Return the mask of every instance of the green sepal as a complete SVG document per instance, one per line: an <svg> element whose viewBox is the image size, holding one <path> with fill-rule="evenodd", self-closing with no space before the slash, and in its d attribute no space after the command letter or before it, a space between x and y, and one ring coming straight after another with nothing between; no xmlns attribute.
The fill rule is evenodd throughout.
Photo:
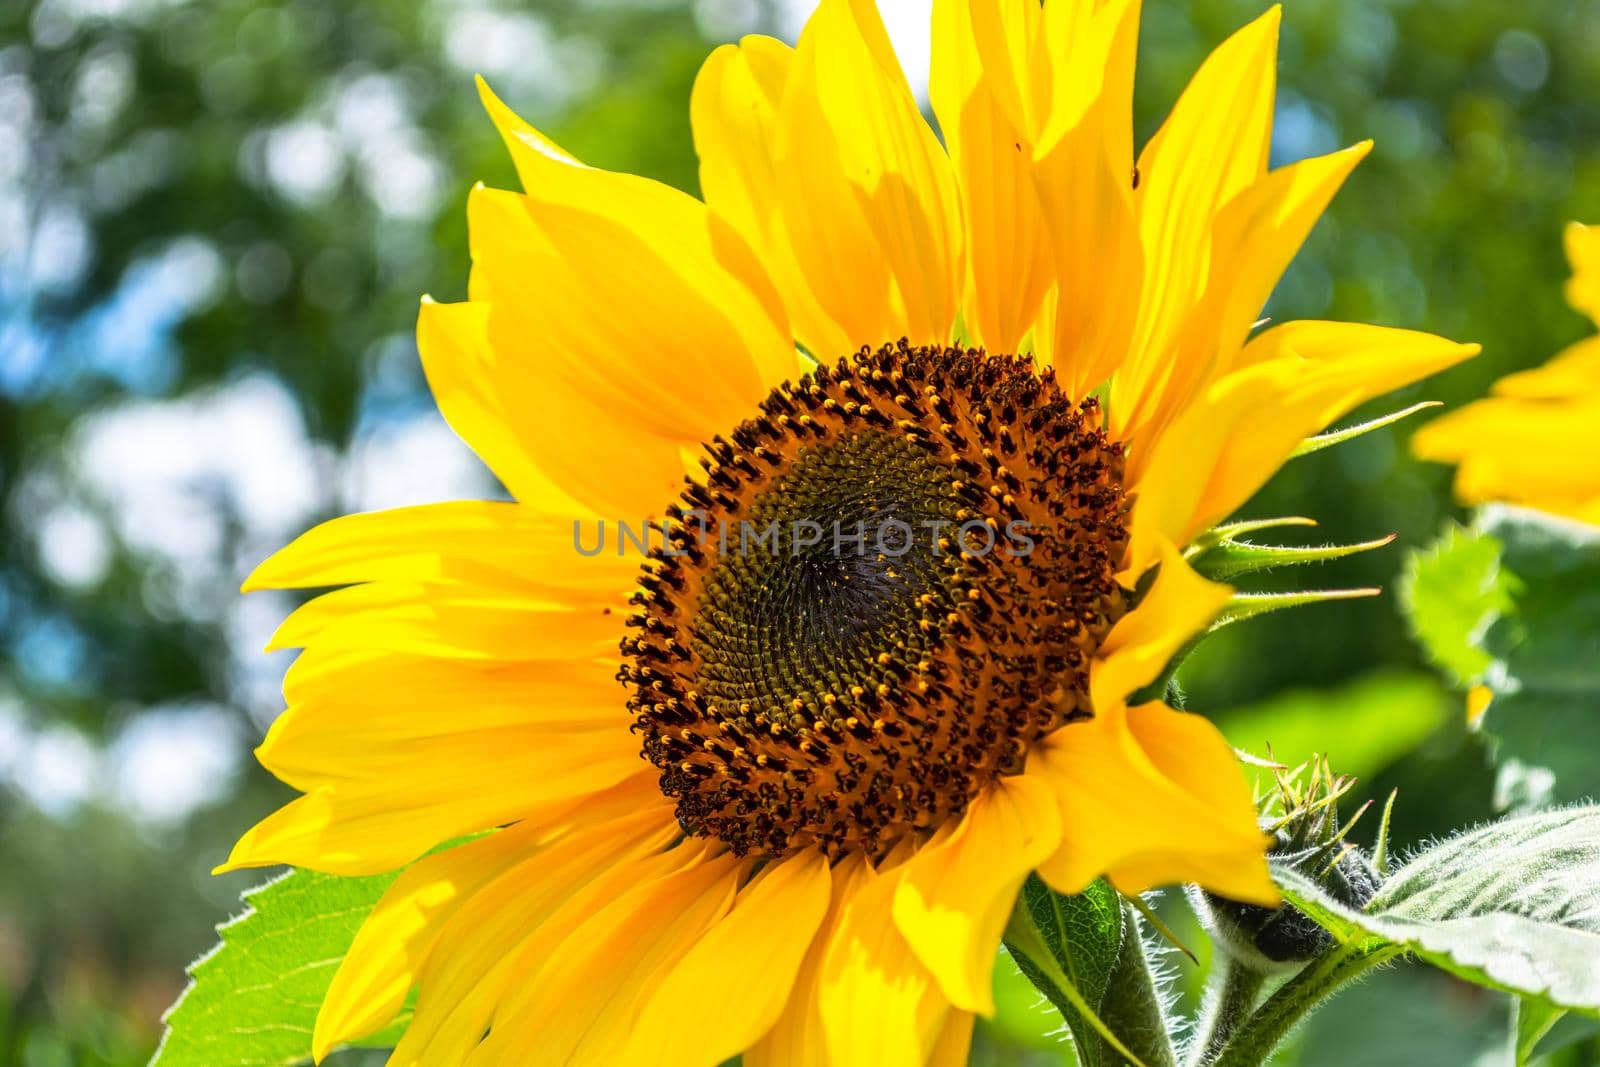
<svg viewBox="0 0 1600 1067"><path fill-rule="evenodd" d="M1263 545L1227 537L1189 559L1193 567L1204 577L1218 581L1228 581L1241 576L1286 566L1294 566L1342 558L1383 547L1393 542L1396 535L1359 543L1312 546L1289 546Z"/></svg>
<svg viewBox="0 0 1600 1067"><path fill-rule="evenodd" d="M1274 611L1329 601L1355 599L1379 595L1382 591L1376 587L1338 590L1321 590L1275 593L1249 593L1235 592L1222 610L1207 628L1192 637L1174 653L1159 676L1132 694L1127 700L1132 707L1152 700L1165 699L1171 706L1181 709L1184 705L1183 695L1176 682L1176 674L1180 666L1208 635L1225 626Z"/></svg>
<svg viewBox="0 0 1600 1067"><path fill-rule="evenodd" d="M1424 401L1350 427L1313 436L1304 440L1291 454L1291 458L1307 455L1354 439L1402 420L1422 410L1442 406L1440 401Z"/></svg>
<svg viewBox="0 0 1600 1067"><path fill-rule="evenodd" d="M1318 524L1313 519L1301 516L1289 516L1252 520L1244 520L1216 526L1196 536L1184 551L1184 558L1191 561L1220 543L1263 530L1287 527L1314 527Z"/></svg>
<svg viewBox="0 0 1600 1067"><path fill-rule="evenodd" d="M1214 630L1233 623L1281 610L1319 603L1365 598L1380 595L1381 589L1374 587L1266 593L1235 593L1210 627Z"/></svg>

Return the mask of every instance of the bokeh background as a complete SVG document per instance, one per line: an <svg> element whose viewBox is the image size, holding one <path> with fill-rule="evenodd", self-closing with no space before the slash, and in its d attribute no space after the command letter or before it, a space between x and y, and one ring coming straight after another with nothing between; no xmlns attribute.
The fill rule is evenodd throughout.
<svg viewBox="0 0 1600 1067"><path fill-rule="evenodd" d="M460 299L466 279L464 196L474 180L510 187L513 173L475 97L473 72L583 159L697 189L686 107L696 65L714 43L751 31L794 37L805 0L10 0L0 5L0 1065L136 1065L148 1059L184 971L258 875L208 876L238 832L287 797L248 757L277 710L285 656L258 652L291 600L235 592L244 572L303 527L338 512L500 492L439 418L425 390L411 333L419 293ZM1589 0L1287 0L1273 160L1284 162L1373 137L1378 147L1330 210L1270 305L1274 318L1337 317L1419 328L1485 343L1485 356L1398 398L1462 402L1508 369L1536 364L1589 328L1563 305L1562 223L1600 217L1600 2ZM1390 549L1292 575L1286 585L1385 585L1384 598L1309 608L1221 632L1183 672L1193 707L1215 714L1236 741L1292 760L1324 749L1374 797L1399 786L1396 838L1413 843L1494 812L1494 781L1454 693L1423 665L1391 596L1405 557L1453 514L1445 473L1408 459L1405 425L1291 464L1245 512L1317 516L1330 540L1399 534ZM1314 1022L1284 1062L1367 1065L1500 1063L1505 1004L1431 972L1394 970L1344 996ZM1261 10L1261 0L1146 0L1136 122L1146 137L1206 51ZM1002 1019L980 1031L976 1060L1003 1064L1066 1063L1029 991L1006 982ZM914 85L926 84L926 4L889 0L882 5ZM1169 961L1177 995L1192 996L1204 966ZM1580 1044L1565 1062L1600 1062Z"/></svg>

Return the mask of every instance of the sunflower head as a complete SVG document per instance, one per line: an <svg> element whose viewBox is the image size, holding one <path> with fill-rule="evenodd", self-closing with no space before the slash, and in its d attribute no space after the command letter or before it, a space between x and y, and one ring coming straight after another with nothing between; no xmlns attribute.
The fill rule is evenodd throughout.
<svg viewBox="0 0 1600 1067"><path fill-rule="evenodd" d="M1278 11L1262 15L1208 58L1151 142L1135 153L1131 106L1138 0L935 1L930 128L870 0L823 0L795 46L751 36L708 57L690 103L704 201L659 183L582 164L484 89L523 189L474 188L466 204L473 266L465 302L422 305L418 348L443 415L503 481L511 501L461 502L335 519L264 563L247 587L337 587L295 610L273 645L303 648L260 760L304 794L245 834L228 866L288 863L346 875L404 869L355 940L318 1017L316 1051L383 1027L421 989L394 1066L527 1062L713 1065L743 1053L749 1063L959 1062L976 1013L992 1011L991 973L1008 910L1029 873L1067 894L1104 877L1125 894L1183 881L1253 905L1277 901L1247 778L1215 725L1159 702L1129 705L1227 607L1235 592L1190 565L1196 540L1232 514L1312 435L1360 403L1469 356L1476 350L1419 333L1340 323L1293 323L1255 332L1267 294L1366 145L1269 171ZM648 554L574 551L574 525L631 523L654 520ZM682 1025L713 1003L715 1026Z"/></svg>
<svg viewBox="0 0 1600 1067"><path fill-rule="evenodd" d="M643 571L622 672L645 751L688 832L719 837L736 851L776 855L814 844L835 855L858 848L879 856L906 834L941 826L1000 773L1019 773L1032 742L1072 720L1090 717L1089 663L1127 603L1115 575L1127 541L1122 450L1106 437L1095 400L1074 404L1031 360L903 342L857 353L770 392L757 416L706 445L705 473L667 513L674 525Z"/></svg>

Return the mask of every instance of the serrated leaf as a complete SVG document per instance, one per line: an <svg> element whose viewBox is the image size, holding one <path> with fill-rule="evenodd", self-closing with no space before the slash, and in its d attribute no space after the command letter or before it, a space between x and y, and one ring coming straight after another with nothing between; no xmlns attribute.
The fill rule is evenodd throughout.
<svg viewBox="0 0 1600 1067"><path fill-rule="evenodd" d="M1483 510L1477 528L1501 545L1501 566L1514 578L1506 607L1484 635L1483 646L1497 664L1491 683L1498 691L1531 690L1600 695L1600 528L1521 509L1497 506Z"/></svg>
<svg viewBox="0 0 1600 1067"><path fill-rule="evenodd" d="M1600 1017L1600 840L1600 808L1588 806L1508 819L1457 836L1421 852L1396 871L1362 911L1349 908L1328 897L1313 881L1287 868L1273 872L1287 898L1349 947L1402 950L1469 981L1529 998L1545 1006Z"/></svg>
<svg viewBox="0 0 1600 1067"><path fill-rule="evenodd" d="M1006 947L1022 972L1059 1011L1071 1031L1083 1067L1099 1067L1121 1061L1111 1059L1113 1035L1108 1035L1098 1014L1118 961L1125 930L1119 896L1102 878L1078 895L1054 893L1037 875L1030 875L1024 884L1006 934Z"/></svg>
<svg viewBox="0 0 1600 1067"><path fill-rule="evenodd" d="M363 877L340 877L296 869L245 893L246 912L218 927L221 943L190 967L191 984L164 1017L167 1031L149 1067L290 1067L311 1062L312 1028L323 998L360 925L398 874ZM377 1047L392 1045L405 1024L403 1019L388 1030L361 1043Z"/></svg>
<svg viewBox="0 0 1600 1067"><path fill-rule="evenodd" d="M1526 509L1497 505L1483 509L1471 531L1451 526L1433 547L1413 557L1400 590L1412 627L1431 657L1461 684L1485 683L1493 695L1477 724L1491 740L1497 766L1497 804L1519 810L1600 796L1600 763L1589 755L1600 748L1600 529Z"/></svg>
<svg viewBox="0 0 1600 1067"><path fill-rule="evenodd" d="M1492 535L1469 531L1452 523L1432 546L1410 554L1398 586L1399 599L1412 631L1431 661L1443 669L1459 684L1472 684L1483 675L1493 658L1480 646L1487 627L1510 605L1506 579L1500 568L1501 545Z"/></svg>

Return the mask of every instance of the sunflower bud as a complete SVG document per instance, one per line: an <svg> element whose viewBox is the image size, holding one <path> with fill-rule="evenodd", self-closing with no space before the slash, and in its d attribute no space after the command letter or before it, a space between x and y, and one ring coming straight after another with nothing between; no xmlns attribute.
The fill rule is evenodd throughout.
<svg viewBox="0 0 1600 1067"><path fill-rule="evenodd" d="M1345 839L1367 806L1341 826L1336 802L1355 784L1353 779L1333 776L1324 758L1277 775L1277 790L1265 799L1261 826L1276 839L1268 853L1274 865L1290 868L1315 881L1332 898L1352 908L1362 908L1376 892L1382 880L1378 868L1360 848ZM1202 891L1196 894L1199 912L1211 928L1216 941L1237 963L1260 973L1290 972L1332 946L1331 934L1289 902L1274 909L1233 901Z"/></svg>

